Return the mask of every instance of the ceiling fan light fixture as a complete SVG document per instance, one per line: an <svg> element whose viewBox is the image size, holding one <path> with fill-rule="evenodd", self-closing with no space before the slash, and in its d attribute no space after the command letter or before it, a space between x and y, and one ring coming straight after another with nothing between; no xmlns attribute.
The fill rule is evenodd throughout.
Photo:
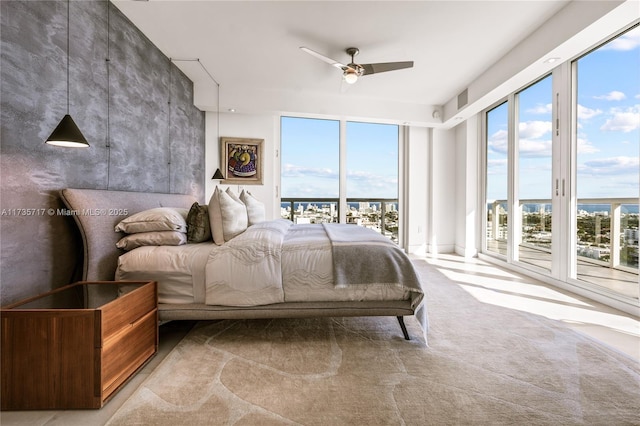
<svg viewBox="0 0 640 426"><path fill-rule="evenodd" d="M361 76L409 68L413 68L413 61L395 62L382 63L360 64L355 63L354 57L359 53L359 49L354 47L350 47L346 49L346 53L352 58L350 64L343 64L326 56L305 47L300 47L301 50L343 71L343 80L348 84L354 84Z"/></svg>
<svg viewBox="0 0 640 426"><path fill-rule="evenodd" d="M344 81L349 84L354 84L358 79L358 75L355 71L351 70L347 70L346 69L343 75Z"/></svg>

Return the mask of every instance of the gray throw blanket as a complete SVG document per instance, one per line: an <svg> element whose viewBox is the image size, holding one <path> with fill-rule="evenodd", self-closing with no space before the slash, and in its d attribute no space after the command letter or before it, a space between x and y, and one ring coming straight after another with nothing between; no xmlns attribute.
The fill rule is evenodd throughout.
<svg viewBox="0 0 640 426"><path fill-rule="evenodd" d="M340 287L362 284L378 284L399 285L411 291L422 295L423 291L420 281L411 261L401 248L387 238L370 229L355 225L347 224L322 224L331 242L333 254L335 286Z"/></svg>

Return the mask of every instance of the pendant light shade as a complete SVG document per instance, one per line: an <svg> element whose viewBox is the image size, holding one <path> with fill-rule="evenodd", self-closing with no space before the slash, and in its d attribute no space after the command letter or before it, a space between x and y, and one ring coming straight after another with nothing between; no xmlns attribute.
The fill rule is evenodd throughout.
<svg viewBox="0 0 640 426"><path fill-rule="evenodd" d="M214 174L212 178L212 180L223 180L225 179L223 174L221 172L219 168L218 168Z"/></svg>
<svg viewBox="0 0 640 426"><path fill-rule="evenodd" d="M70 115L66 114L58 125L46 141L47 144L65 147L89 147L90 145L87 141Z"/></svg>

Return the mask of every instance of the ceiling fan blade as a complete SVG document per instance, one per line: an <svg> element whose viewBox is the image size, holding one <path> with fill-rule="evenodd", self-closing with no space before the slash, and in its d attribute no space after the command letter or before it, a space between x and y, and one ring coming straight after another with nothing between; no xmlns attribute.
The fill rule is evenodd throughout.
<svg viewBox="0 0 640 426"><path fill-rule="evenodd" d="M315 51L306 47L300 47L301 50L327 63L337 68L342 69L343 69L347 66L334 60Z"/></svg>
<svg viewBox="0 0 640 426"><path fill-rule="evenodd" d="M360 64L364 70L363 75L385 72L403 69L412 68L414 63L413 61L406 61L404 62L376 63L372 64Z"/></svg>

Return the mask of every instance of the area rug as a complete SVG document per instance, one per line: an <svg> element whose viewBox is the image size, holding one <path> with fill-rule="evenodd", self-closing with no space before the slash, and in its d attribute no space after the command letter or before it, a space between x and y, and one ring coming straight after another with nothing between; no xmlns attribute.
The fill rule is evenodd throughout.
<svg viewBox="0 0 640 426"><path fill-rule="evenodd" d="M426 287L430 326L428 346L423 341L418 323L412 318L405 319L412 341L404 340L396 319L391 317L202 321L183 339L109 421L109 425L476 425L640 425L640 368L636 361L575 332L558 322L539 316L480 302L425 262L418 266Z"/></svg>

